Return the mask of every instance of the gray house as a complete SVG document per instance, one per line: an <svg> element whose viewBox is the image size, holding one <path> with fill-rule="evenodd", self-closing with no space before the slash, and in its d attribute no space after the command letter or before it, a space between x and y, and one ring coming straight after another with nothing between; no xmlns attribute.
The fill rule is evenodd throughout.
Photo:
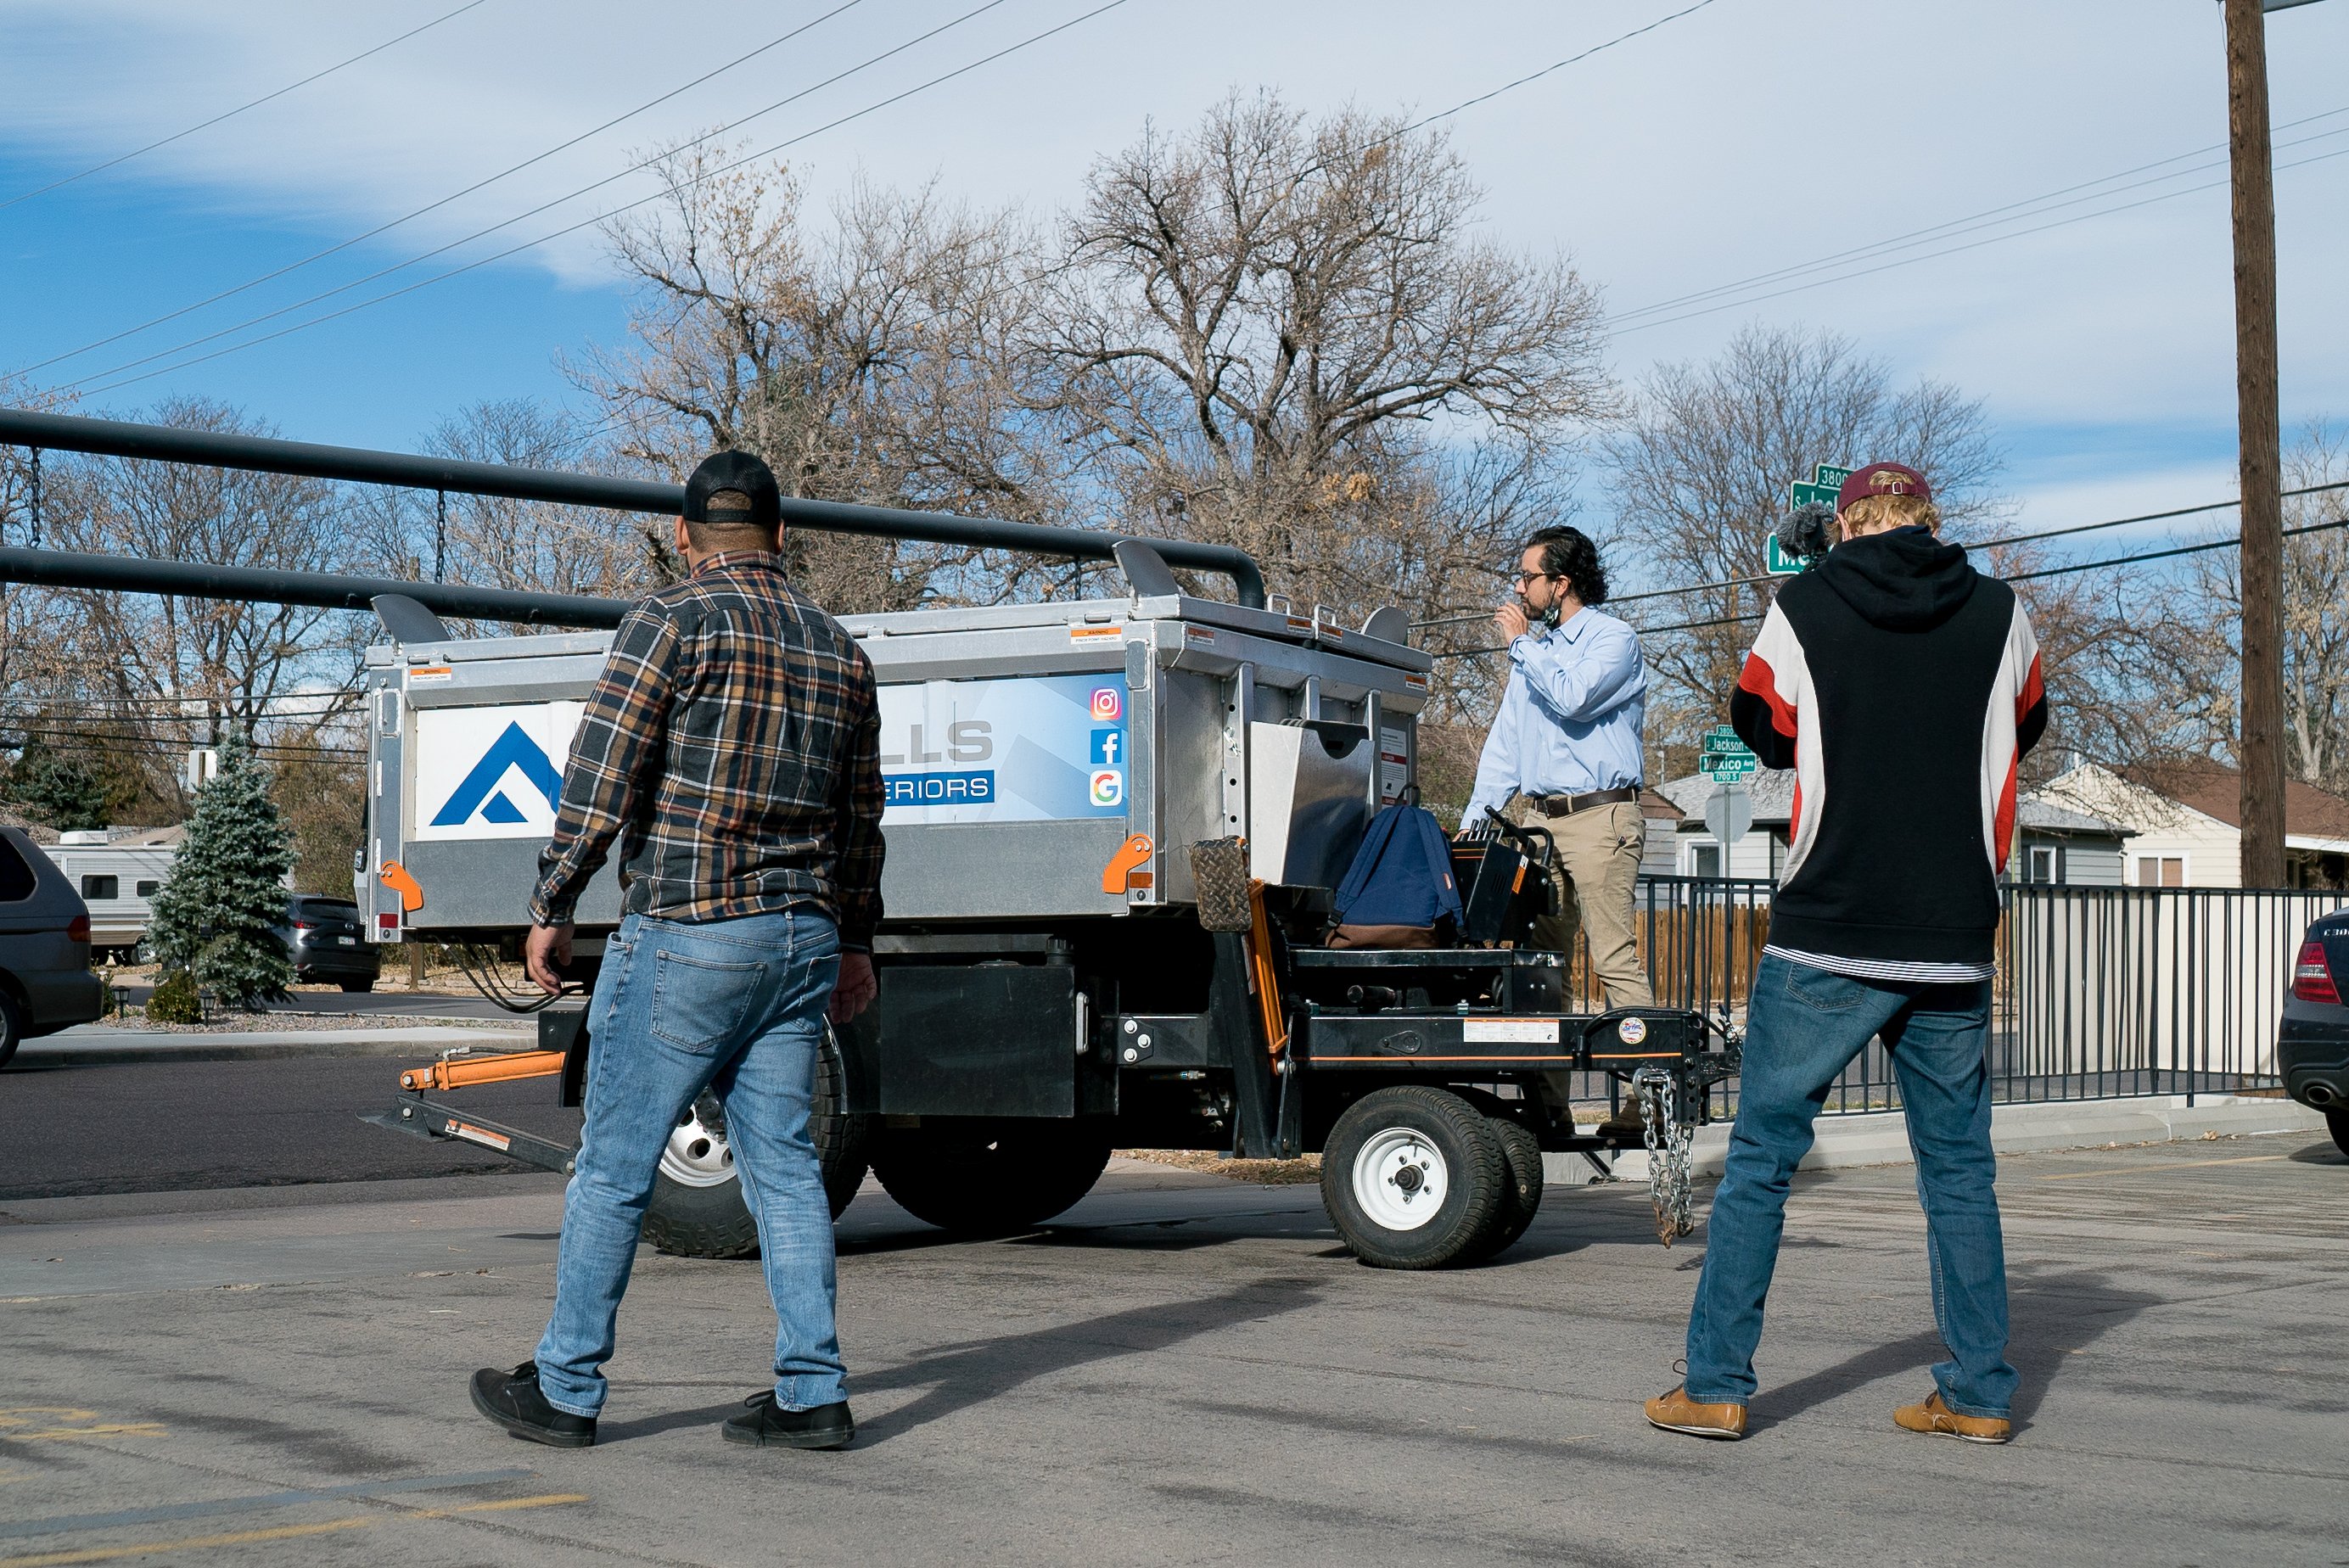
<svg viewBox="0 0 2349 1568"><path fill-rule="evenodd" d="M2008 872L2011 880L2023 882L2116 887L2123 885L2125 842L2136 830L2030 794L2018 799L2015 839Z"/></svg>

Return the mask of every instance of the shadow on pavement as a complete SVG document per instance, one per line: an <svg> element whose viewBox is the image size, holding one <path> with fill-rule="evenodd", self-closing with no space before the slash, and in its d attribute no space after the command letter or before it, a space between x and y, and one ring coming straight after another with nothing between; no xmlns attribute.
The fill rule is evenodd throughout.
<svg viewBox="0 0 2349 1568"><path fill-rule="evenodd" d="M922 1387L928 1390L909 1404L870 1420L859 1420L858 1447L870 1446L1008 1392L1034 1378L1101 1361L1162 1350L1198 1336L1302 1309L1318 1301L1319 1286L1312 1280L1267 1278L1192 1302L1154 1304L1072 1323L952 1346L885 1372L852 1377L852 1387L860 1392Z"/></svg>
<svg viewBox="0 0 2349 1568"><path fill-rule="evenodd" d="M2349 1166L2349 1154L2345 1154L2328 1138L2294 1151L2288 1157L2292 1161L2307 1164Z"/></svg>
<svg viewBox="0 0 2349 1568"><path fill-rule="evenodd" d="M2026 1426L2070 1354L2164 1299L2157 1295L2118 1286L2101 1270L2049 1273L2022 1265L2010 1267L2011 1359L2021 1377L2012 1415L2018 1429ZM1900 1389L1898 1403L1909 1403L1932 1390L1928 1368L1948 1356L1938 1331L1928 1331L1877 1346L1785 1386L1757 1392L1751 1408L1754 1431L1764 1430L1857 1387L1906 1374L1914 1374L1915 1387Z"/></svg>

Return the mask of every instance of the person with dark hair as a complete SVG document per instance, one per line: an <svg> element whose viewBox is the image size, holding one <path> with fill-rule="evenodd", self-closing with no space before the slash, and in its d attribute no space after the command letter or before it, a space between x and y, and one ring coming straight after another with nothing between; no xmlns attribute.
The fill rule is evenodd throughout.
<svg viewBox="0 0 2349 1568"><path fill-rule="evenodd" d="M1489 807L1518 825L1537 824L1552 833L1559 853L1552 876L1552 912L1536 923L1533 939L1545 948L1569 953L1578 921L1610 1007L1650 1006L1653 995L1637 954L1633 918L1637 874L1645 836L1640 798L1646 677L1637 635L1630 625L1597 609L1608 597L1606 576L1595 544L1574 527L1539 529L1525 542L1515 579L1516 594L1496 612L1495 622L1507 644L1510 673L1463 820L1464 836L1484 831Z"/></svg>
<svg viewBox="0 0 2349 1568"><path fill-rule="evenodd" d="M778 1321L772 1383L720 1429L729 1442L806 1449L843 1449L854 1437L834 1322L834 1234L808 1119L825 1016L845 1023L876 995L869 948L881 915L883 789L875 676L855 639L783 576L780 490L764 462L726 451L705 460L689 479L674 541L690 576L644 599L621 622L572 742L556 821L530 905L526 969L549 994L559 992L579 893L617 845L624 918L605 948L585 1023L591 1037L582 1142L565 1199L552 1318L533 1358L509 1373L485 1368L471 1379L476 1409L515 1436L554 1446L592 1446L607 1389L603 1373L663 1151L686 1111L706 1089L720 1101Z"/></svg>

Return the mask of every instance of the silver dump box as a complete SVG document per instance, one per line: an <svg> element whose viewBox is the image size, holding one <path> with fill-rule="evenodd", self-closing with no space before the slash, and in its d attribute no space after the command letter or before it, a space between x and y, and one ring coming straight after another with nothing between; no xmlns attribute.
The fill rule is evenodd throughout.
<svg viewBox="0 0 2349 1568"><path fill-rule="evenodd" d="M843 617L872 658L880 683L887 845L885 898L890 925L1124 916L1193 901L1188 846L1204 840L1246 836L1255 875L1276 885L1334 887L1371 811L1415 783L1417 724L1429 693L1429 655L1401 644L1400 616L1383 611L1367 632L1343 629L1330 618L1170 594ZM569 742L610 640L601 632L375 645L367 654L372 736L368 829L358 895L378 941L414 934L472 941L522 926L538 853L549 836ZM579 905L583 926L617 923L617 883L607 867Z"/></svg>

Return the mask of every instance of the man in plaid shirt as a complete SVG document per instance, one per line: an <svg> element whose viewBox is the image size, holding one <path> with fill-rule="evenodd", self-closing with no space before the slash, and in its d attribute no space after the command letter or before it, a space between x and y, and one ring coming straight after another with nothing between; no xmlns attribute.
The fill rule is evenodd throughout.
<svg viewBox="0 0 2349 1568"><path fill-rule="evenodd" d="M728 1441L816 1449L844 1448L854 1437L834 1324L833 1242L830 1212L807 1122L825 1014L844 1023L876 994L869 946L881 913L883 785L874 676L851 634L788 583L781 567L781 493L758 459L728 451L706 459L690 478L675 539L690 577L647 597L623 620L573 742L556 822L529 907L528 972L551 994L570 954L575 899L616 845L625 916L606 945L586 1020L592 1040L582 1144L566 1195L554 1314L533 1361L473 1376L475 1407L514 1435L561 1447L593 1444L618 1310L667 1140L705 1088L720 1099L744 1197L755 1214L778 1326L773 1384L720 1429Z"/></svg>

